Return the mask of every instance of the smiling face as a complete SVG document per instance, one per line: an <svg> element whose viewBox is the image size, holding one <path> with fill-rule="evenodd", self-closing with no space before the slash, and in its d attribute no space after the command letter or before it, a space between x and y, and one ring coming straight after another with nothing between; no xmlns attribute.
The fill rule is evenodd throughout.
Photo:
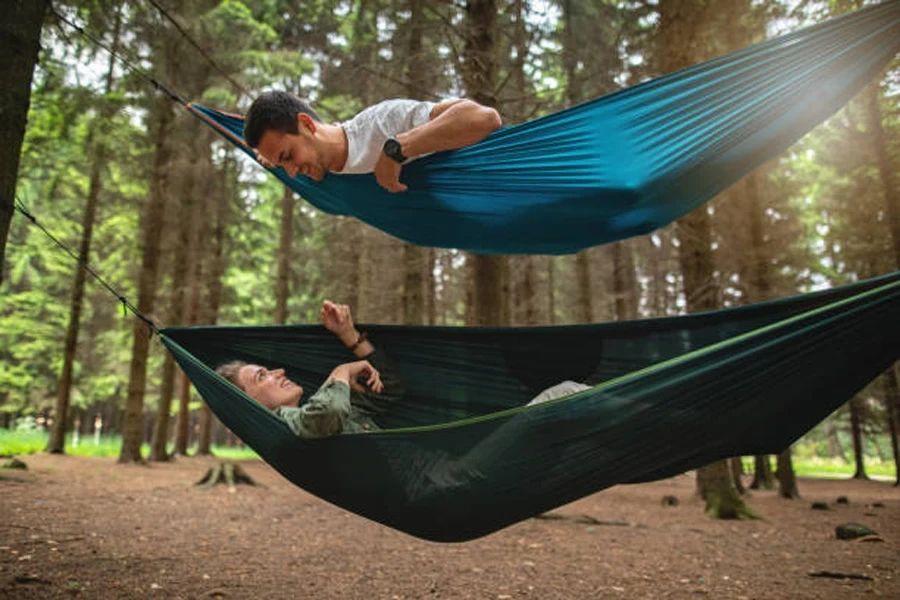
<svg viewBox="0 0 900 600"><path fill-rule="evenodd" d="M237 383L245 392L264 406L272 410L280 406L296 406L303 394L303 388L286 377L283 369L270 370L258 365L248 364L240 368L237 375Z"/></svg>
<svg viewBox="0 0 900 600"><path fill-rule="evenodd" d="M297 118L298 133L294 134L271 129L266 130L261 136L257 149L270 163L282 167L292 178L300 174L320 182L328 171L325 153L321 141L314 136L318 125L307 115L299 112Z"/></svg>

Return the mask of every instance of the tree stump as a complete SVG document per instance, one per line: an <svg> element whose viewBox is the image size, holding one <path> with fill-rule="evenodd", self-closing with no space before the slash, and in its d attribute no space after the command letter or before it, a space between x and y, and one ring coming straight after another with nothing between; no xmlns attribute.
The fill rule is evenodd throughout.
<svg viewBox="0 0 900 600"><path fill-rule="evenodd" d="M217 464L209 469L200 481L198 481L195 485L202 489L209 489L219 483L224 483L229 486L229 491L236 492L236 484L245 484L253 486L257 485L255 481L237 464L229 462L223 462Z"/></svg>

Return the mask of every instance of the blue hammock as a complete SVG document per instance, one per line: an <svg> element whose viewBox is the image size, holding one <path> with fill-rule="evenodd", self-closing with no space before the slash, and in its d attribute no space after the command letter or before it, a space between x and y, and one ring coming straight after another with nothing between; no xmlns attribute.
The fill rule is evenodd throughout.
<svg viewBox="0 0 900 600"><path fill-rule="evenodd" d="M587 247L652 232L701 205L767 160L771 159L842 106L900 51L900 0L890 0L536 120L502 129L479 144L460 150L429 156L404 167L402 178L410 191L393 195L380 188L372 175L329 175L319 184L301 176L291 179L280 167L272 172L293 190L321 210L333 214L350 215L399 238L420 245L457 248L482 253L571 253ZM253 155L242 141L243 118L193 104L188 108L239 147Z"/></svg>

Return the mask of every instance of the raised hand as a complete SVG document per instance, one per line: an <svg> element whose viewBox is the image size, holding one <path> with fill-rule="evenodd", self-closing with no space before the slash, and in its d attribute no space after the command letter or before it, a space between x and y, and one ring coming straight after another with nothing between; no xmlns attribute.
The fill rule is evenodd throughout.
<svg viewBox="0 0 900 600"><path fill-rule="evenodd" d="M329 300L325 300L322 305L320 312L321 318L323 323L326 328L337 336L347 345L354 343L358 334L354 324L349 306L341 304L337 304Z"/></svg>

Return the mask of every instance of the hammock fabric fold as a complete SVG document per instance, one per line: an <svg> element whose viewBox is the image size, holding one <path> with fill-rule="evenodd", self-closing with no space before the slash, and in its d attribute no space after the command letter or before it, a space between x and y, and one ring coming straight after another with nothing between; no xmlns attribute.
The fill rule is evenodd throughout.
<svg viewBox="0 0 900 600"><path fill-rule="evenodd" d="M162 340L222 422L293 483L330 502L375 521L425 539L448 542L473 539L613 485L665 478L729 456L779 453L897 360L900 350L900 277L898 273L832 290L745 307L681 317L580 326L533 328L478 328L366 326L372 340L392 355L407 381L407 395L382 423L386 430L310 441L295 437L282 421L210 370L233 359L286 368L289 377L313 391L335 365L352 357L322 326L169 328L160 332ZM591 382L591 390L534 407L521 406L542 389L565 379Z"/></svg>
<svg viewBox="0 0 900 600"><path fill-rule="evenodd" d="M378 186L372 175L329 175L320 184L300 176L292 179L280 168L272 173L314 206L328 213L350 215L399 238L420 245L463 249L486 254L536 253L561 254L646 233L662 227L704 203L762 163L774 157L837 110L878 73L900 51L900 0L890 0L536 120L502 129L480 143L461 150L429 156L405 166L401 179L410 186L407 192L392 195ZM242 139L243 118L191 103L187 108L252 156Z"/></svg>

